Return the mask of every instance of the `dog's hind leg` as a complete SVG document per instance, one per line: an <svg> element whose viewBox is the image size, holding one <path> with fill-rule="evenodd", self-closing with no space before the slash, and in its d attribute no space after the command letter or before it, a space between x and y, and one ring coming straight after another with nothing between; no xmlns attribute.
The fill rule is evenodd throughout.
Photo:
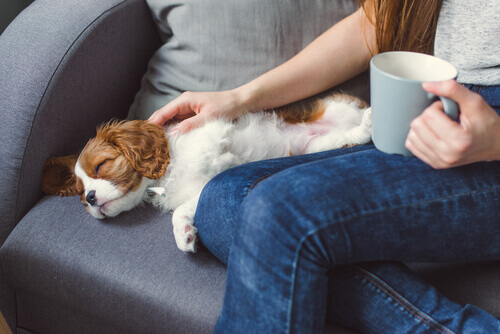
<svg viewBox="0 0 500 334"><path fill-rule="evenodd" d="M306 153L313 153L345 147L365 144L371 141L372 127L371 108L365 109L362 119L361 124L347 131L338 132L334 130L311 141L306 148Z"/></svg>

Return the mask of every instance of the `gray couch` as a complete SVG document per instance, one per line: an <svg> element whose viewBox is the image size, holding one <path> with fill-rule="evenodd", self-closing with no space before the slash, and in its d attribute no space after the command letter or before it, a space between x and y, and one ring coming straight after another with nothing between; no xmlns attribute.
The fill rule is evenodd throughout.
<svg viewBox="0 0 500 334"><path fill-rule="evenodd" d="M275 52L271 52L248 33L243 40L228 29L216 29L225 16L214 18L218 11L232 7L219 0L203 0L207 10L190 14L194 1L164 1L168 7L151 12L143 0L36 0L0 35L0 160L3 165L0 172L0 241L3 270L0 270L0 310L14 333L209 333L213 327L222 304L225 280L225 267L204 248L194 255L185 254L177 250L172 234L170 216L145 206L106 221L98 221L87 214L77 198L44 197L39 188L43 162L48 157L76 153L94 133L97 125L112 118L125 118L131 109L131 115L144 117L158 104L164 103L184 89L198 90L230 88L282 62L299 50L324 27L316 22L297 32L283 24L271 28L265 25L277 20L263 21L259 34L269 39L283 38ZM473 303L500 317L500 265L496 263L437 265L412 263L413 268L451 298L461 303ZM261 13L252 12L248 6L258 5L259 0L239 2L244 17L232 21L233 29L256 20L250 15L294 15L304 13L304 19L314 14L304 1L260 0L268 6ZM314 1L331 25L354 9L351 1ZM366 97L366 74L343 87ZM228 54L238 52L238 46L258 51L257 56L237 58L244 61L234 62ZM158 48L168 53L164 67L147 64ZM202 52L222 41L235 45L217 47L211 58ZM215 29L200 29L200 17L213 20L209 26ZM327 332L344 332L327 320ZM166 80L154 76L166 70ZM171 26L161 25L161 20L169 20ZM195 44L189 45L189 33ZM184 24L187 30L178 30Z"/></svg>

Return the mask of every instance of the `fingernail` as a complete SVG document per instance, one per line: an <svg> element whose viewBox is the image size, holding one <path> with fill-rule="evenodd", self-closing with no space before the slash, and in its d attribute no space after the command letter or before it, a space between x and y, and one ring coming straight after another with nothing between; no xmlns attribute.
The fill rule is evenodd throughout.
<svg viewBox="0 0 500 334"><path fill-rule="evenodd" d="M437 88L440 84L440 82L425 82L422 84L424 89L430 89Z"/></svg>

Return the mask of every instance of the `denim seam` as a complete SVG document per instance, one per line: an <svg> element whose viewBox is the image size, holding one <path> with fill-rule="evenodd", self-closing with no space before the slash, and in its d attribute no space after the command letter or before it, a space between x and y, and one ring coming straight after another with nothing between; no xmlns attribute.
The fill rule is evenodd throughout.
<svg viewBox="0 0 500 334"><path fill-rule="evenodd" d="M354 265L346 268L346 270L350 270L361 278L372 284L401 306L413 316L425 324L430 328L435 330L440 333L455 334L455 333L445 326L441 324L429 315L423 312L415 306L385 282L375 275L358 266Z"/></svg>
<svg viewBox="0 0 500 334"><path fill-rule="evenodd" d="M345 222L352 221L359 218L373 215L374 214L402 209L402 208L415 207L435 202L441 202L453 198L475 194L479 193L490 192L500 189L500 186L495 186L485 189L475 190L433 199L431 200L425 200L411 204L403 205L391 208L387 208L365 212L358 215L349 217L342 220L327 224L327 225L319 227L302 237L298 245L296 252L295 259L293 263L292 283L291 283L289 303L286 328L287 326L287 332L290 333L291 329L294 294L297 276L297 268L301 250L306 240L323 230Z"/></svg>
<svg viewBox="0 0 500 334"><path fill-rule="evenodd" d="M267 174L269 175L264 175L258 178L251 183L247 190L247 195L259 184L266 179L275 174Z"/></svg>

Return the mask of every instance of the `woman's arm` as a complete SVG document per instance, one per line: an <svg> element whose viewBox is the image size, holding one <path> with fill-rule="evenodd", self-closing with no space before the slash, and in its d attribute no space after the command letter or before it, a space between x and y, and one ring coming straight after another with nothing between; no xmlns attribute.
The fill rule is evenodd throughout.
<svg viewBox="0 0 500 334"><path fill-rule="evenodd" d="M290 60L250 82L233 90L215 93L195 93L187 92L152 115L150 121L162 125L170 119L184 120L174 129L182 133L197 127L211 119L222 116L232 118L238 117L242 112L273 108L291 103L324 91L353 77L367 69L372 55L370 50L374 50L375 38L374 27L367 18L363 9L360 9L344 19L322 34L303 50Z"/></svg>

